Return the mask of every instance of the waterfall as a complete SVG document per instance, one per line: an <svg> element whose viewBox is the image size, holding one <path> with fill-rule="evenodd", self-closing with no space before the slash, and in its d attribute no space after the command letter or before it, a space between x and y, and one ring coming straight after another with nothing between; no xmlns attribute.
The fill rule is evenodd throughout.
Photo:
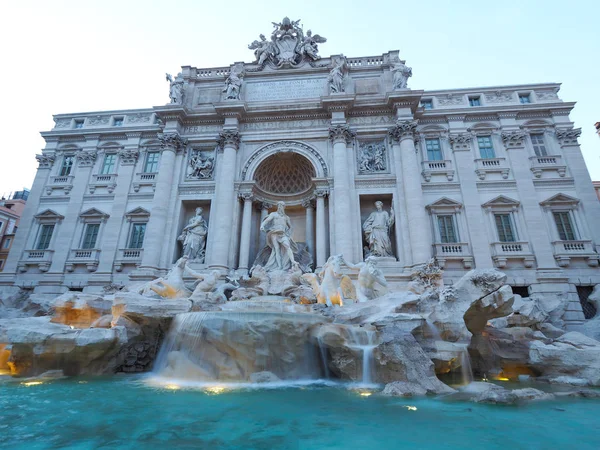
<svg viewBox="0 0 600 450"><path fill-rule="evenodd" d="M162 346L155 364L154 374L164 378L197 381L222 381L247 382L253 373L270 372L282 380L320 379L322 372L320 359L317 353L317 343L313 336L313 328L322 324L325 320L322 316L308 313L261 311L257 310L245 311L229 311L197 312L177 315Z"/></svg>
<svg viewBox="0 0 600 450"><path fill-rule="evenodd" d="M376 346L377 348L376 333L377 332L356 327L349 327L348 329L350 336L350 342L348 347L362 351L362 384L369 384L373 383L373 352Z"/></svg>
<svg viewBox="0 0 600 450"><path fill-rule="evenodd" d="M466 385L472 383L474 379L470 360L470 356L468 352L468 344L464 344L460 353L461 374L462 378L462 383Z"/></svg>
<svg viewBox="0 0 600 450"><path fill-rule="evenodd" d="M425 319L425 324L430 333L435 344L435 349L439 352L447 351L449 350L455 352L460 363L461 377L461 384L469 384L474 380L468 347L469 343L452 343L444 341L438 328L429 318Z"/></svg>

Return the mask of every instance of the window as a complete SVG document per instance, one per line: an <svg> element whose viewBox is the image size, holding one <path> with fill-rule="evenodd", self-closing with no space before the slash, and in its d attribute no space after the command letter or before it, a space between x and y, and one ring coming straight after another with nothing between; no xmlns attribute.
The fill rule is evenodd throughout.
<svg viewBox="0 0 600 450"><path fill-rule="evenodd" d="M429 100L423 100L421 101L421 105L425 110L429 110L433 109L433 104L432 100L428 99Z"/></svg>
<svg viewBox="0 0 600 450"><path fill-rule="evenodd" d="M427 156L429 161L439 161L443 159L440 144L440 140L436 138L437 139L427 139L425 140L427 152Z"/></svg>
<svg viewBox="0 0 600 450"><path fill-rule="evenodd" d="M104 160L103 165L101 170L101 174L110 174L114 173L115 166L117 154L106 154Z"/></svg>
<svg viewBox="0 0 600 450"><path fill-rule="evenodd" d="M74 128L79 129L83 128L84 122L83 120L75 120L74 123Z"/></svg>
<svg viewBox="0 0 600 450"><path fill-rule="evenodd" d="M39 237L36 248L38 250L44 250L49 248L50 242L53 232L54 228L54 224L45 224L41 226Z"/></svg>
<svg viewBox="0 0 600 450"><path fill-rule="evenodd" d="M495 220L498 233L499 241L502 242L514 242L516 241L511 218L510 214L495 214Z"/></svg>
<svg viewBox="0 0 600 450"><path fill-rule="evenodd" d="M11 239L12 238L6 238L4 242L3 247L4 249L8 249L10 247Z"/></svg>
<svg viewBox="0 0 600 450"><path fill-rule="evenodd" d="M479 149L481 157L485 159L495 158L495 154L491 138L491 136L478 136L477 139Z"/></svg>
<svg viewBox="0 0 600 450"><path fill-rule="evenodd" d="M521 104L527 104L531 103L529 94L519 94L519 100Z"/></svg>
<svg viewBox="0 0 600 450"><path fill-rule="evenodd" d="M543 134L531 134L531 139L534 151L536 156L540 157L541 156L547 156L548 154L545 144Z"/></svg>
<svg viewBox="0 0 600 450"><path fill-rule="evenodd" d="M75 157L71 155L63 157L62 165L60 171L59 176L66 176L70 175L74 161Z"/></svg>
<svg viewBox="0 0 600 450"><path fill-rule="evenodd" d="M84 237L81 248L84 249L91 249L95 248L99 230L101 224L87 224L85 231Z"/></svg>
<svg viewBox="0 0 600 450"><path fill-rule="evenodd" d="M570 216L569 212L566 211L562 212L553 212L554 219L559 233L560 240L576 240L574 229Z"/></svg>
<svg viewBox="0 0 600 450"><path fill-rule="evenodd" d="M121 117L117 118L114 118L113 122L113 126L118 127L122 127L124 119Z"/></svg>
<svg viewBox="0 0 600 450"><path fill-rule="evenodd" d="M143 244L145 232L146 224L144 223L134 223L132 226L131 236L130 237L129 248L143 248Z"/></svg>
<svg viewBox="0 0 600 450"><path fill-rule="evenodd" d="M480 97L478 96L474 97L469 97L469 102L470 106L481 106L480 99Z"/></svg>
<svg viewBox="0 0 600 450"><path fill-rule="evenodd" d="M4 262L4 260L0 260L0 271L2 269Z"/></svg>
<svg viewBox="0 0 600 450"><path fill-rule="evenodd" d="M454 243L458 242L457 235L455 230L454 221L454 215L437 215L440 234L441 243Z"/></svg>
<svg viewBox="0 0 600 450"><path fill-rule="evenodd" d="M144 170L145 173L156 173L158 170L159 152L149 152L146 157L146 160Z"/></svg>

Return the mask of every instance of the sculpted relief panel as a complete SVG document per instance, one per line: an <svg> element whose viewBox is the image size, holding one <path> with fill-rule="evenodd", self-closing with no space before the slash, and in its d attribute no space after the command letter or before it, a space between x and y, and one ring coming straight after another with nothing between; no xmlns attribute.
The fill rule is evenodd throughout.
<svg viewBox="0 0 600 450"><path fill-rule="evenodd" d="M384 141L373 141L369 142L363 142L359 143L359 148L357 156L358 171L360 174L377 173L384 173L388 171L387 154Z"/></svg>
<svg viewBox="0 0 600 450"><path fill-rule="evenodd" d="M190 152L189 160L186 169L186 180L203 180L212 179L213 177L215 162L215 150L203 150L195 149Z"/></svg>

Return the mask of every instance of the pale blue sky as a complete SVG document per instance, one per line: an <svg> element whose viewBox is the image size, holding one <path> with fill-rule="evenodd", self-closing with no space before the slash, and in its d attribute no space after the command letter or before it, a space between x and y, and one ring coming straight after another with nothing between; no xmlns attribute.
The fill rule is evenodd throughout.
<svg viewBox="0 0 600 450"><path fill-rule="evenodd" d="M0 9L0 38L2 43L0 85L2 136L2 162L0 166L0 194L31 186L37 165L33 156L45 146L38 132L53 127L52 114L147 107L167 103L168 85L163 77L165 72L176 74L180 66L212 67L227 66L236 61L251 61L254 55L246 46L262 33L270 33L272 21L279 21L286 15L329 40L319 48L322 55L370 56L397 49L414 71L409 87L420 89L456 88L546 82L563 82L559 95L566 101L578 101L571 119L584 130L580 142L593 179L600 180L600 139L595 135L594 123L600 120L600 1L508 0L495 2L475 1L302 1L298 2L226 1L141 1L123 0L83 1L65 0L2 2Z"/></svg>

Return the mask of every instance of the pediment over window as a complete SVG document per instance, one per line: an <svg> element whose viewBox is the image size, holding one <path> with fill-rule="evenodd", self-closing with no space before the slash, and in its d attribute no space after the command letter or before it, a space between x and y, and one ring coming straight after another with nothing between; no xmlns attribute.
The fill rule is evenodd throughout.
<svg viewBox="0 0 600 450"><path fill-rule="evenodd" d="M580 201L579 199L570 196L565 194L559 193L540 203L541 206L548 207L563 207L567 206L574 207L578 205Z"/></svg>
<svg viewBox="0 0 600 450"><path fill-rule="evenodd" d="M150 216L150 212L142 207L138 207L126 213L125 216L128 221L148 221L148 220Z"/></svg>
<svg viewBox="0 0 600 450"><path fill-rule="evenodd" d="M80 214L80 218L87 219L106 219L110 216L109 215L95 208L90 208Z"/></svg>
<svg viewBox="0 0 600 450"><path fill-rule="evenodd" d="M521 204L518 201L503 195L501 195L483 204L482 207L486 208L501 207L517 207Z"/></svg>
<svg viewBox="0 0 600 450"><path fill-rule="evenodd" d="M39 213L34 216L35 219L41 222L50 222L54 223L60 221L64 219L64 216L50 209L47 209Z"/></svg>
<svg viewBox="0 0 600 450"><path fill-rule="evenodd" d="M463 206L463 204L455 200L446 197L442 197L436 201L426 206L426 208L431 212L439 211L444 210L449 211L447 210L452 210L459 211Z"/></svg>

